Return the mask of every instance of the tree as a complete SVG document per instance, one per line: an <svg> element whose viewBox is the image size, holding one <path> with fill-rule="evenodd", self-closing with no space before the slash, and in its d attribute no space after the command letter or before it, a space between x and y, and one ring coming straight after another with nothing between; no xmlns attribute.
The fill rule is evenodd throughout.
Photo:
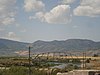
<svg viewBox="0 0 100 75"><path fill-rule="evenodd" d="M99 55L98 54L94 54L93 57L98 57Z"/></svg>

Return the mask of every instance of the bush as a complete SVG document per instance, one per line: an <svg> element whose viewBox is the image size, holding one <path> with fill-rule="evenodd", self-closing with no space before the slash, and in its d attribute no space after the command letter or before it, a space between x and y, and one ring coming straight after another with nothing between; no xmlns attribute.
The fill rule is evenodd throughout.
<svg viewBox="0 0 100 75"><path fill-rule="evenodd" d="M27 67L15 66L13 66L8 69L4 70L0 70L0 75L28 75L29 71ZM48 73L49 73L49 69L47 72L45 69L40 70L40 68L31 68L31 75L48 75ZM56 75L57 71L58 70L55 71L50 74L49 75ZM54 74L52 74L52 73L53 73Z"/></svg>
<svg viewBox="0 0 100 75"><path fill-rule="evenodd" d="M2 70L0 73L2 75L28 75L28 71L27 68L23 67L16 67L12 66L10 69L6 70Z"/></svg>

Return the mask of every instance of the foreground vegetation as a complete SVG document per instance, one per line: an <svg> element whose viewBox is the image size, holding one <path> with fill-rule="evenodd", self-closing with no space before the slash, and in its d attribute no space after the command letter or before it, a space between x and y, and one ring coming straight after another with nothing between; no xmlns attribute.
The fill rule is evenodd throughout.
<svg viewBox="0 0 100 75"><path fill-rule="evenodd" d="M30 63L31 61L30 67L31 65L31 75L55 75L59 72L66 72L77 69L81 69L83 68L79 67L79 64L82 64L82 61L78 59L74 59L68 60L70 59L59 59L59 61L52 61L49 59L50 60L45 59L47 60L31 60ZM27 58L23 58L19 57L20 58L15 57L17 58L13 57L15 58L9 57L1 57L0 60L0 69L1 67L0 71L0 75L29 75L29 70L28 68L29 64L29 60ZM85 61L87 66L86 65L85 69L96 69L100 70L100 60L93 59L95 60L90 59L86 59ZM66 64L64 68L58 68L54 66L56 66L63 65L61 64ZM92 66L88 66L88 64L90 65ZM54 68L51 68L52 67Z"/></svg>
<svg viewBox="0 0 100 75"><path fill-rule="evenodd" d="M71 64L69 65L63 69L54 68L50 69L52 68L41 68L31 67L31 75L55 75L59 72L67 72L73 69L77 69L79 67L75 66L74 66ZM10 68L6 69L1 69L0 71L0 75L28 75L29 74L29 70L28 67L18 66L11 66Z"/></svg>

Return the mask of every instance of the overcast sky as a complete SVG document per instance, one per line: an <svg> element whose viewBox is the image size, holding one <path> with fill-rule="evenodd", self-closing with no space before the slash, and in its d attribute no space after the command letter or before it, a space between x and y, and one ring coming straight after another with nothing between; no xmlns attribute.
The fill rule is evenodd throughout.
<svg viewBox="0 0 100 75"><path fill-rule="evenodd" d="M88 39L96 41L100 41L100 0L0 0L0 38L4 38L7 39L20 41L27 42L33 42L37 40L48 40L46 41L54 40L58 40L77 39Z"/></svg>

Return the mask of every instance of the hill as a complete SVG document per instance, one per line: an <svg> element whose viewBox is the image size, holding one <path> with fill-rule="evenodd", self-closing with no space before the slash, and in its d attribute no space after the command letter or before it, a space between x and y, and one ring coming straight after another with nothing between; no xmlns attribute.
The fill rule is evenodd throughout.
<svg viewBox="0 0 100 75"><path fill-rule="evenodd" d="M0 39L0 55L9 55L12 54L13 56L15 51L26 50L26 46L30 43L25 43L11 40L5 39Z"/></svg>
<svg viewBox="0 0 100 75"><path fill-rule="evenodd" d="M73 51L81 51L86 50L84 51L89 50L100 50L100 42L96 42L91 40L83 39L68 39L70 40L58 41L57 40L51 41L42 41L40 40L36 41L33 43L32 44L33 47L31 48L31 52L57 52L58 50L58 52ZM16 53L14 52L27 51L28 50L27 45L31 44L29 43L20 42L11 40L4 39L0 39L0 55L15 55Z"/></svg>
<svg viewBox="0 0 100 75"><path fill-rule="evenodd" d="M49 52L53 51L52 52L58 51L62 52L63 51L73 50L71 51L76 50L96 50L100 49L100 42L95 42L91 40L83 39L71 39L63 41L58 41L56 40L48 42L46 41L42 41L40 40L33 43L33 50L36 51L44 52L51 51Z"/></svg>

